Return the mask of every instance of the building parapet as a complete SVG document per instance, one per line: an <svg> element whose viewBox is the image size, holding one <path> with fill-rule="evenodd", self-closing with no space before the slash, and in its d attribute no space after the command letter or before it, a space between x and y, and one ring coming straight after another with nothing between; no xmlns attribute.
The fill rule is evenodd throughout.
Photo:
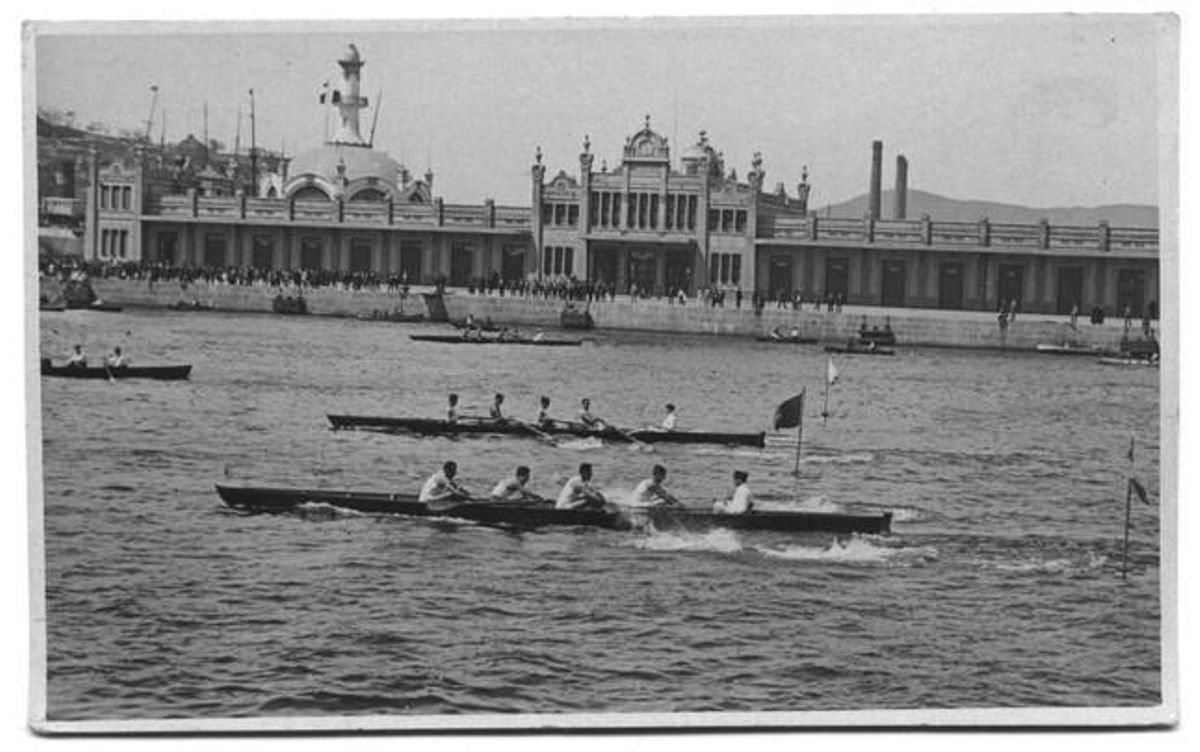
<svg viewBox="0 0 1200 752"><path fill-rule="evenodd" d="M82 219L84 215L84 201L80 199L48 196L41 199L41 213L47 216L72 219Z"/></svg>

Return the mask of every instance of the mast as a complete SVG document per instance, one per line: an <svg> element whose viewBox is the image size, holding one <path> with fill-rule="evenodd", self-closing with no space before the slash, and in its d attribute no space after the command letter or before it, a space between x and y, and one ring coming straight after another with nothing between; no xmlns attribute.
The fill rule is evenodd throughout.
<svg viewBox="0 0 1200 752"><path fill-rule="evenodd" d="M208 164L210 156L210 145L208 125L208 109L207 100L203 104L203 135L204 143L205 167Z"/></svg>
<svg viewBox="0 0 1200 752"><path fill-rule="evenodd" d="M378 93L368 142L368 146L372 149L378 120L379 112L381 108L382 96L382 89L380 89Z"/></svg>
<svg viewBox="0 0 1200 752"><path fill-rule="evenodd" d="M240 103L237 108L236 127L235 131L234 154L235 158L240 154L240 128L241 116Z"/></svg>
<svg viewBox="0 0 1200 752"><path fill-rule="evenodd" d="M152 99L149 113L146 124L145 138L147 142L151 142L151 133L154 116L157 104L158 92L158 85L151 85L150 89L152 93Z"/></svg>
<svg viewBox="0 0 1200 752"><path fill-rule="evenodd" d="M257 191L257 165L255 111L254 104L254 90L249 88L250 106L250 116L251 138L250 156L251 174L250 188L252 195Z"/></svg>

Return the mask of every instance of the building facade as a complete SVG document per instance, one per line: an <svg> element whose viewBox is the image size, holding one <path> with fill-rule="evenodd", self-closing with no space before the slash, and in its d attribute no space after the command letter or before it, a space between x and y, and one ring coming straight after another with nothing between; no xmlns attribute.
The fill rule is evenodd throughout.
<svg viewBox="0 0 1200 752"><path fill-rule="evenodd" d="M895 217L880 217L881 143L874 143L869 208L863 218L818 217L809 212L807 173L790 195L782 183L766 192L763 158L756 153L742 182L702 131L674 164L668 140L653 130L648 115L642 128L628 137L613 170L602 159L598 170L588 137L584 137L576 174L561 170L548 180L540 148L531 167L531 203L529 207L449 204L433 194L433 172L419 177L362 138L358 118L369 102L360 94L363 60L352 44L338 60L343 79L323 97L338 110L339 126L331 139L252 181L231 167L207 165L182 190L179 175L139 154L126 161L92 159L87 182L85 255L110 262L142 260L187 266L245 266L266 269L314 269L401 275L410 282L464 286L482 279L547 279L602 283L622 293L693 295L711 286L775 297L839 297L852 304L981 310L1015 303L1025 312L1062 313L1099 306L1116 315L1128 307L1138 313L1159 299L1159 233L1153 228L1084 227L941 221L905 217L907 162L898 158Z"/></svg>

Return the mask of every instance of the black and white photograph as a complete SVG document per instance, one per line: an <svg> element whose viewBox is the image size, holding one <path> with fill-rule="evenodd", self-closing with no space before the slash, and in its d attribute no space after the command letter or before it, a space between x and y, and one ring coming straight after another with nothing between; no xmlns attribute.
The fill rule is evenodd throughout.
<svg viewBox="0 0 1200 752"><path fill-rule="evenodd" d="M301 731L485 731L966 727L1169 727L1178 722L1177 531L1180 375L1179 195L1180 17L1146 12L225 21L27 21L23 27L25 383L32 661L27 723L40 734Z"/></svg>

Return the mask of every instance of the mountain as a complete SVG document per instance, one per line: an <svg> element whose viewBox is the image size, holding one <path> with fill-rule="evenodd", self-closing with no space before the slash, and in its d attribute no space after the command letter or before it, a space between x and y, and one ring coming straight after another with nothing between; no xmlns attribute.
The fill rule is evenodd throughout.
<svg viewBox="0 0 1200 752"><path fill-rule="evenodd" d="M928 214L934 221L959 221L974 222L985 216L995 223L1035 224L1044 218L1053 225L1092 226L1105 219L1112 227L1159 227L1158 207L1148 205L1120 204L1096 207L1067 207L1035 208L993 202L955 199L923 191L909 189L907 199L906 219L919 219L922 214ZM846 217L860 218L867 212L868 196L864 194L850 200L817 209L819 216ZM887 219L893 216L893 191L883 191L881 205L882 218Z"/></svg>

